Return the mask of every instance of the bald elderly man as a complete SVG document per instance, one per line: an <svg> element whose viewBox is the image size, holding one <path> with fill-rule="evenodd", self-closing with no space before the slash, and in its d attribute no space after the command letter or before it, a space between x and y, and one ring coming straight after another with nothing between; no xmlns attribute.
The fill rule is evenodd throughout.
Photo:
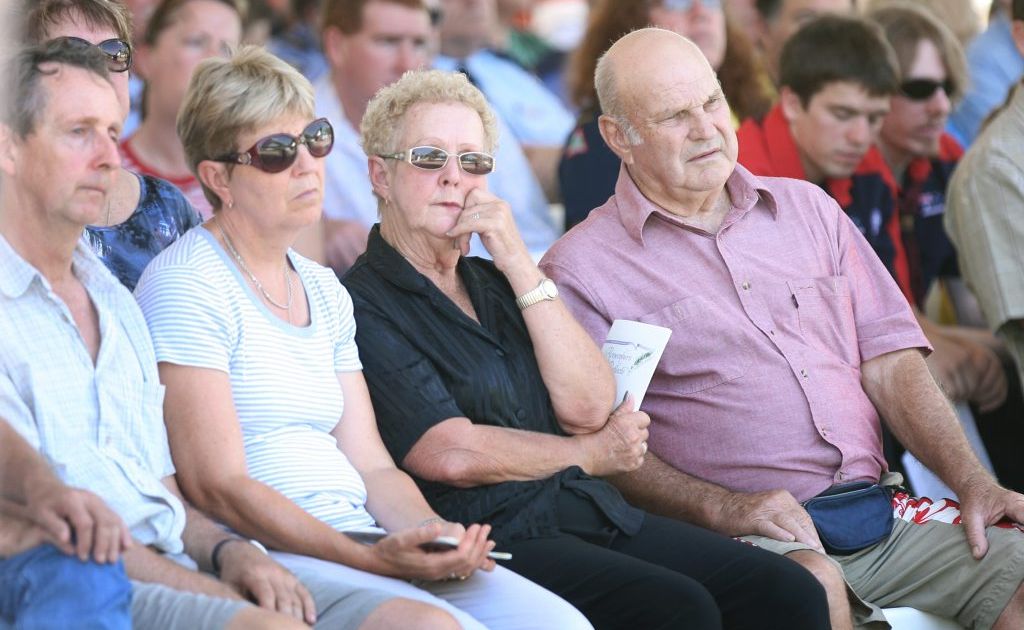
<svg viewBox="0 0 1024 630"><path fill-rule="evenodd" d="M852 222L822 189L802 181L755 176L736 163L737 141L717 78L697 46L667 30L643 29L621 38L598 63L596 83L603 112L600 133L623 162L614 196L551 248L540 266L557 284L565 302L596 341L602 342L613 319L637 320L673 329L643 406L651 418L649 456L639 469L614 479L629 500L647 509L743 538L802 563L821 580L829 596L833 629L884 623L879 606L910 606L955 619L969 627L1022 628L1024 535L1006 520L1024 519L1024 497L1000 487L973 456L951 408L924 366L929 347L899 289ZM880 416L911 451L958 493L964 503L918 501L894 486L898 476L887 473L880 445Z"/></svg>

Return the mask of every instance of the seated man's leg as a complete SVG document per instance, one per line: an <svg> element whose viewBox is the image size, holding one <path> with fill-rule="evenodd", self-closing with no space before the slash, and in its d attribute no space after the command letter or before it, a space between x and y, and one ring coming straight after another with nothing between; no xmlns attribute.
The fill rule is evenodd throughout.
<svg viewBox="0 0 1024 630"><path fill-rule="evenodd" d="M853 619L847 585L841 568L835 561L823 554L810 549L802 549L785 554L785 557L798 563L806 569L823 585L828 599L829 613L832 630L849 630L853 628Z"/></svg>
<svg viewBox="0 0 1024 630"><path fill-rule="evenodd" d="M1018 621L1024 596L1019 594L1024 577L1024 533L1015 528L990 527L987 531L989 550L981 560L975 560L971 555L962 526L934 520L914 522L898 519L888 540L851 556L837 558L842 565L848 581L862 598L883 607L908 606L956 620L966 627L989 628L1021 628L1020 623L1002 624Z"/></svg>
<svg viewBox="0 0 1024 630"><path fill-rule="evenodd" d="M696 579L713 595L722 613L723 625L727 627L748 628L810 629L830 627L828 604L823 586L810 572L791 560L690 524L659 516L647 514L642 530L635 536L617 538L613 544L614 549L665 567Z"/></svg>
<svg viewBox="0 0 1024 630"><path fill-rule="evenodd" d="M98 564L92 561L82 562L77 557L65 555L54 546L46 544L0 561L0 621L12 624L14 628L52 629L77 628L101 630L125 630L131 627L129 611L131 588L122 564Z"/></svg>
<svg viewBox="0 0 1024 630"><path fill-rule="evenodd" d="M245 629L262 630L282 629L297 630L308 627L296 619L257 607L243 600L232 600L176 590L164 585L132 581L132 627L142 629L190 630L198 628L241 630Z"/></svg>

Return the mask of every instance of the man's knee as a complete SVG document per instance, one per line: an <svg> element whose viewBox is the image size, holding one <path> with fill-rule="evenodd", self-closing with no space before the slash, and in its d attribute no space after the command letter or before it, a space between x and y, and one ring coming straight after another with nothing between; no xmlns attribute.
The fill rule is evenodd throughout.
<svg viewBox="0 0 1024 630"><path fill-rule="evenodd" d="M453 616L443 609L424 602L401 598L394 598L380 605L371 613L358 630L395 630L412 627L421 628L427 630L460 630L461 626Z"/></svg>
<svg viewBox="0 0 1024 630"><path fill-rule="evenodd" d="M791 559L805 568L824 586L827 593L831 594L840 592L845 594L846 588L845 580L841 570L833 561L823 554L810 550L798 550L786 554L787 558Z"/></svg>

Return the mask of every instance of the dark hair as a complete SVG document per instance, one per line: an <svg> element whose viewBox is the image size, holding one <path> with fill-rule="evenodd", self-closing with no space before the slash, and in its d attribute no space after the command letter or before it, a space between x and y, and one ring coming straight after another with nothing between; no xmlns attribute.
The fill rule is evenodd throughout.
<svg viewBox="0 0 1024 630"><path fill-rule="evenodd" d="M59 70L44 68L51 64L60 64L84 69L109 81L107 58L98 48L82 44L68 38L60 37L43 44L26 48L11 59L7 74L9 78L9 91L3 107L3 123L8 126L17 137L25 138L34 131L40 114L46 109L48 95L41 85L41 77L55 75Z"/></svg>
<svg viewBox="0 0 1024 630"><path fill-rule="evenodd" d="M1012 20L1024 20L1024 0L1013 0L1011 10L1011 14Z"/></svg>
<svg viewBox="0 0 1024 630"><path fill-rule="evenodd" d="M27 44L39 44L49 38L49 30L65 20L81 17L90 26L111 28L119 38L131 43L131 29L128 9L121 0L22 0L24 37Z"/></svg>
<svg viewBox="0 0 1024 630"><path fill-rule="evenodd" d="M660 3L655 0L598 0L591 9L585 35L570 59L567 75L567 82L570 98L581 110L592 110L598 106L595 84L595 73L598 60L621 36L650 24L650 9ZM738 118L759 117L771 108L771 98L762 79L763 70L749 41L741 31L733 26L726 14L726 50L720 68L715 68L727 100Z"/></svg>
<svg viewBox="0 0 1024 630"><path fill-rule="evenodd" d="M427 12L427 8L423 0L326 0L323 5L322 12L321 28L326 29L330 27L338 28L344 35L352 35L361 31L365 5L374 2L396 4L413 9L421 9Z"/></svg>
<svg viewBox="0 0 1024 630"><path fill-rule="evenodd" d="M878 25L858 17L834 15L822 15L808 22L785 43L780 56L779 85L790 88L799 98L805 108L813 97L828 84L841 81L855 83L861 86L872 96L887 96L897 93L899 86L899 73L895 54Z"/></svg>

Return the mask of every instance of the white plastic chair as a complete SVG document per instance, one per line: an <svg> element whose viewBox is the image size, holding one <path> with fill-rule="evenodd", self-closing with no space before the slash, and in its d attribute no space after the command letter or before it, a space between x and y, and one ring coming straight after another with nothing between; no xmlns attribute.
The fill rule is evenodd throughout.
<svg viewBox="0 0 1024 630"><path fill-rule="evenodd" d="M932 614L908 607L882 609L893 630L963 630L963 627L954 621L936 616Z"/></svg>

